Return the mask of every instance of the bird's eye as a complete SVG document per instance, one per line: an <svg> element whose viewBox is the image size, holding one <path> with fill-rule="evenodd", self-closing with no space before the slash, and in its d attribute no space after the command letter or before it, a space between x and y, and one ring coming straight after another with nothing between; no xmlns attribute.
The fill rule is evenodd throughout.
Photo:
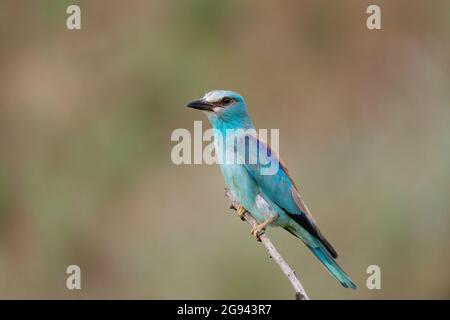
<svg viewBox="0 0 450 320"><path fill-rule="evenodd" d="M229 97L226 97L222 98L221 102L224 104L228 104L230 103L232 99Z"/></svg>

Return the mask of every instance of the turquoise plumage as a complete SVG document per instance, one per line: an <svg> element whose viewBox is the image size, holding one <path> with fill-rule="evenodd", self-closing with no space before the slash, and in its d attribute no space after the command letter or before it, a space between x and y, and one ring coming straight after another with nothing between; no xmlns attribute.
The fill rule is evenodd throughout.
<svg viewBox="0 0 450 320"><path fill-rule="evenodd" d="M301 197L298 189L278 157L271 149L269 145L260 140L257 135L247 110L244 99L234 91L215 90L206 94L203 98L190 102L188 106L205 112L214 130L214 142L222 173L227 186L235 198L239 200L242 206L240 213L247 211L261 224L251 232L257 237L268 226L278 226L282 227L298 238L302 240L323 265L344 287L356 289L356 285L336 263L337 253L331 245L320 232L315 221ZM233 144L227 143L225 137L229 136L230 132L234 133ZM275 164L276 171L271 170Z"/></svg>

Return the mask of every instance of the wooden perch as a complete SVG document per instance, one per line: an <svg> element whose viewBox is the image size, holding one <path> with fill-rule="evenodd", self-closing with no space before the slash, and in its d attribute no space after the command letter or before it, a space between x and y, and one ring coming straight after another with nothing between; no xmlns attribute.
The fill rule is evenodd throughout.
<svg viewBox="0 0 450 320"><path fill-rule="evenodd" d="M282 271L290 282L292 286L295 291L295 300L310 300L306 293L302 285L296 275L293 269L291 269L284 259L275 247L269 238L266 233L262 233L259 237L262 243L266 248L269 253L270 257L277 263ZM230 208L236 210L242 205L236 200L228 189L225 189L225 195L231 200L231 204ZM254 217L248 212L246 212L243 217L253 228L258 224Z"/></svg>

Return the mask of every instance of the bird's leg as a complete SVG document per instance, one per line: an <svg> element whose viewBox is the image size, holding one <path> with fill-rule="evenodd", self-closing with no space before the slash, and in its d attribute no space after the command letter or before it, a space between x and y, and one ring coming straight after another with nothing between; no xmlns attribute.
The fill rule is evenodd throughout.
<svg viewBox="0 0 450 320"><path fill-rule="evenodd" d="M274 215L270 215L266 220L259 224L255 226L251 229L251 233L258 241L262 241L260 239L260 235L262 235L264 233L267 226L278 219L278 214L272 214Z"/></svg>
<svg viewBox="0 0 450 320"><path fill-rule="evenodd" d="M238 210L237 208L237 213L240 218L240 219L244 221L245 220L244 215L247 211L243 206L239 206Z"/></svg>

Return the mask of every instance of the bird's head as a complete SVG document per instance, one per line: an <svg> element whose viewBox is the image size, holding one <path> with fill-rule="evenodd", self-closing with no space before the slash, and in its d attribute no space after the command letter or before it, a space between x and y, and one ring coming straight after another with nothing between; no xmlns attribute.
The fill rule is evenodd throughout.
<svg viewBox="0 0 450 320"><path fill-rule="evenodd" d="M202 98L188 102L187 107L197 109L203 111L207 116L213 127L242 128L248 128L253 127L249 116L247 110L243 97L236 92L223 90L216 90L206 93Z"/></svg>

